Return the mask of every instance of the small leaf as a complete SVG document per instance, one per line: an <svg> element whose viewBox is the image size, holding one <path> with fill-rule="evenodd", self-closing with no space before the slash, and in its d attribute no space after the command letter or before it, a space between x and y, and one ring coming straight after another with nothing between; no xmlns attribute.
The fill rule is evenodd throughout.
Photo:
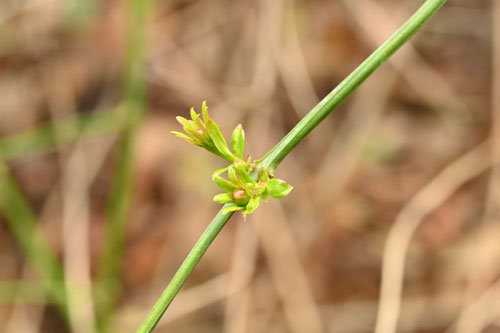
<svg viewBox="0 0 500 333"><path fill-rule="evenodd" d="M263 182L267 182L269 180L269 176L266 168L262 167L259 171L258 175L259 179L259 181Z"/></svg>
<svg viewBox="0 0 500 333"><path fill-rule="evenodd" d="M178 116L177 115L176 119L183 127L184 129L188 128L192 130L196 131L198 128L193 121L185 119L184 117Z"/></svg>
<svg viewBox="0 0 500 333"><path fill-rule="evenodd" d="M212 180L213 178L213 177L218 176L223 173L227 171L229 169L229 165L228 167L221 168L217 170L212 174Z"/></svg>
<svg viewBox="0 0 500 333"><path fill-rule="evenodd" d="M264 194L265 192L266 194L266 185L268 184L259 183L255 188L255 194L258 196L260 196Z"/></svg>
<svg viewBox="0 0 500 333"><path fill-rule="evenodd" d="M240 162L235 162L233 165L237 175L241 182L245 184L250 183L250 184L254 184L255 182L250 176L248 172L246 164L244 162L238 161Z"/></svg>
<svg viewBox="0 0 500 333"><path fill-rule="evenodd" d="M224 209L223 210L222 214L225 215L230 212L236 211L244 209L244 207L243 206L239 206L235 205Z"/></svg>
<svg viewBox="0 0 500 333"><path fill-rule="evenodd" d="M203 101L202 104L202 110L203 120L206 124L210 118L209 119L208 109L206 103L206 101Z"/></svg>
<svg viewBox="0 0 500 333"><path fill-rule="evenodd" d="M196 122L196 119L200 117L199 116L195 111L194 108L191 108L190 111L190 115L192 119L192 120Z"/></svg>
<svg viewBox="0 0 500 333"><path fill-rule="evenodd" d="M214 196L213 201L219 203L224 204L229 203L233 203L234 201L232 195L232 193L224 193Z"/></svg>
<svg viewBox="0 0 500 333"><path fill-rule="evenodd" d="M241 183L238 178L235 171L234 167L232 165L228 167L228 176L231 182L237 184Z"/></svg>
<svg viewBox="0 0 500 333"><path fill-rule="evenodd" d="M204 148L210 152L214 154L223 158L225 158L213 144L210 140L206 141L205 141L202 146Z"/></svg>
<svg viewBox="0 0 500 333"><path fill-rule="evenodd" d="M231 147L233 151L233 152L238 158L243 159L245 144L245 136L244 131L240 123L234 130L232 134L231 141Z"/></svg>
<svg viewBox="0 0 500 333"><path fill-rule="evenodd" d="M235 157L228 148L227 143L218 126L211 118L206 123L206 127L209 135L212 140L217 148L224 156L228 161L232 163L234 161Z"/></svg>
<svg viewBox="0 0 500 333"><path fill-rule="evenodd" d="M192 144L195 144L193 139L192 138L188 136L183 133L176 131L171 131L171 133L175 135L177 137L183 139Z"/></svg>
<svg viewBox="0 0 500 333"><path fill-rule="evenodd" d="M237 187L236 185L229 181L217 175L216 175L212 177L216 184L224 190L228 192L230 192L234 191Z"/></svg>
<svg viewBox="0 0 500 333"><path fill-rule="evenodd" d="M275 198L282 198L286 196L290 193L293 188L293 187L282 180L278 179L270 179L267 183L266 189L268 194Z"/></svg>
<svg viewBox="0 0 500 333"><path fill-rule="evenodd" d="M260 203L260 197L257 196L250 199L250 200L246 206L245 210L242 212L245 214L250 214L256 210L259 207Z"/></svg>
<svg viewBox="0 0 500 333"><path fill-rule="evenodd" d="M200 119L200 115L195 112L194 109L195 108L191 108L190 112L193 124L194 123L196 127L196 128L202 132L206 132L205 126L204 122Z"/></svg>

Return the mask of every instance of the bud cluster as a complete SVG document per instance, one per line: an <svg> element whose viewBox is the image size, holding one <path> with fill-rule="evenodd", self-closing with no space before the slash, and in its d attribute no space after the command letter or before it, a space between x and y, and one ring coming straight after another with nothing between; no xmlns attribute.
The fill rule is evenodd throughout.
<svg viewBox="0 0 500 333"><path fill-rule="evenodd" d="M241 125L237 126L232 133L230 149L217 124L209 116L205 101L202 105L202 118L191 108L191 121L181 117L177 117L178 122L182 125L186 134L172 130L172 133L190 143L201 147L229 161L231 165L215 172L212 177L216 184L226 192L217 195L213 198L214 202L233 205L224 209L223 214L233 211L241 210L244 217L256 210L262 200L267 201L268 197L283 198L290 193L293 187L282 180L274 178L264 167L259 167L250 156L244 161L245 136ZM219 176L227 171L227 179Z"/></svg>

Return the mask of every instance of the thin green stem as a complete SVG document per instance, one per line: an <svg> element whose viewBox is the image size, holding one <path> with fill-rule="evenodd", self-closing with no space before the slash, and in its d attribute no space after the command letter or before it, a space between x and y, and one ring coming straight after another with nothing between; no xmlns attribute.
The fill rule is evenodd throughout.
<svg viewBox="0 0 500 333"><path fill-rule="evenodd" d="M436 13L447 0L428 0L423 5L391 38L380 47L302 119L282 140L261 159L260 165L273 171L290 151L329 114L363 82L407 41ZM230 217L230 214L222 215L222 209L208 227L191 251L138 330L138 332L151 332L159 321L171 302L206 250Z"/></svg>
<svg viewBox="0 0 500 333"><path fill-rule="evenodd" d="M48 303L53 303L54 299L50 298L47 294L44 284L37 281L23 281L15 280L17 281L2 280L0 283L0 305L17 303L36 304L44 305ZM62 285L57 287L63 291L66 287Z"/></svg>
<svg viewBox="0 0 500 333"><path fill-rule="evenodd" d="M195 245L171 280L167 287L161 295L159 299L153 307L137 332L151 332L154 328L182 286L212 242L229 219L233 215L232 211L224 215L221 209L209 225ZM227 208L232 205L226 205L222 208Z"/></svg>
<svg viewBox="0 0 500 333"><path fill-rule="evenodd" d="M68 320L68 311L66 301L66 294L64 286L64 279L62 267L54 252L46 240L39 226L35 215L21 190L4 164L0 162L0 208L13 234L26 256L28 260L40 277L45 288L48 292L48 295L57 306L64 318Z"/></svg>
<svg viewBox="0 0 500 333"><path fill-rule="evenodd" d="M96 289L97 321L97 329L101 332L109 331L115 303L118 295L121 261L126 232L127 220L132 194L136 134L147 107L145 71L146 59L146 25L153 0L126 0L128 24L126 52L127 56L124 83L124 99L123 108L121 114L124 128L121 137L116 171L110 195L106 231L105 246L101 257Z"/></svg>
<svg viewBox="0 0 500 333"><path fill-rule="evenodd" d="M279 164L290 151L310 132L344 100L387 60L419 30L444 4L447 0L427 0L420 8L402 27L359 66L318 104L272 149L267 153L261 161L261 165L268 168L270 172L274 171Z"/></svg>
<svg viewBox="0 0 500 333"><path fill-rule="evenodd" d="M25 132L0 139L0 161L5 161L24 156L28 154L55 147L56 145L76 140L83 137L116 132L123 127L119 117L120 108L115 110L94 112L89 114L81 115L62 120L55 123L50 123L34 129ZM64 135L56 137L53 133L63 133Z"/></svg>

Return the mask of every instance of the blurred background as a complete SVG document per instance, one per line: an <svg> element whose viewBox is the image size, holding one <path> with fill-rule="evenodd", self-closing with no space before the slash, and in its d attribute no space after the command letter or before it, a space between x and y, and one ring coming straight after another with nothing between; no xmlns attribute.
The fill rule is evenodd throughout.
<svg viewBox="0 0 500 333"><path fill-rule="evenodd" d="M220 191L210 178L213 171L225 165L224 161L169 134L180 127L174 116L187 116L191 106L199 111L203 100L227 137L239 122L246 129L247 153L258 159L274 146L300 119L389 36L424 2L415 0L275 0L271 1L189 0L1 0L0 5L0 332L134 332L220 206L210 199ZM296 187L284 200L270 200L245 221L236 213L218 236L160 322L156 332L294 332L427 332L500 332L500 169L496 163L500 156L500 5L494 0L450 0L421 31L297 147L279 166L276 174Z"/></svg>

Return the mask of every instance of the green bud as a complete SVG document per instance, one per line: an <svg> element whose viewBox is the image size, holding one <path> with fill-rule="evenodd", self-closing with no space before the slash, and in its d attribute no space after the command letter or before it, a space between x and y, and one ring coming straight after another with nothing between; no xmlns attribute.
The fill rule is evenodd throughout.
<svg viewBox="0 0 500 333"><path fill-rule="evenodd" d="M282 180L278 179L270 179L267 183L266 189L268 194L275 198L282 198L286 196L290 193L293 188L293 187Z"/></svg>
<svg viewBox="0 0 500 333"><path fill-rule="evenodd" d="M245 136L244 131L240 123L234 130L232 134L231 141L231 147L234 153L238 158L243 159L245 144Z"/></svg>
<svg viewBox="0 0 500 333"><path fill-rule="evenodd" d="M244 189L235 189L232 193L232 198L235 203L241 206L247 205L247 204L250 200L250 198L247 193Z"/></svg>
<svg viewBox="0 0 500 333"><path fill-rule="evenodd" d="M219 203L223 204L230 203L234 203L233 198L231 193L223 193L215 196L214 195L213 201Z"/></svg>

